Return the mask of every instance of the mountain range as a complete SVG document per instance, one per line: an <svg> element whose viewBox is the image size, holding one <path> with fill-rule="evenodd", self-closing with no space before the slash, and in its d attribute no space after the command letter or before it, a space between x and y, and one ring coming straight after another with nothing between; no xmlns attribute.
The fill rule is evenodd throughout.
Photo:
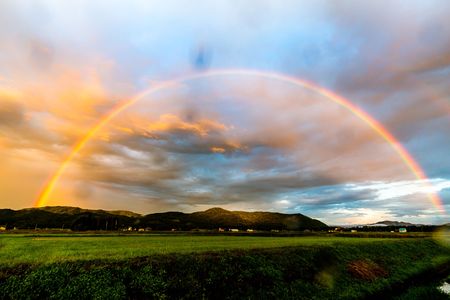
<svg viewBox="0 0 450 300"><path fill-rule="evenodd" d="M400 227L417 226L423 226L423 224L415 224L407 222L398 221L394 221L384 220L386 221L381 221L371 224L366 225L369 226L393 226Z"/></svg>
<svg viewBox="0 0 450 300"><path fill-rule="evenodd" d="M27 229L44 228L62 228L76 230L117 230L130 228L140 228L156 230L171 230L216 229L220 228L229 229L234 228L242 230L248 229L263 230L290 230L323 229L328 226L320 221L301 214L287 214L272 212L258 212L230 211L220 208L212 208L205 211L191 213L173 212L156 213L143 215L128 211L113 211L84 209L76 207L56 206L48 206L40 208L30 208L18 210L0 209L0 225L9 228Z"/></svg>

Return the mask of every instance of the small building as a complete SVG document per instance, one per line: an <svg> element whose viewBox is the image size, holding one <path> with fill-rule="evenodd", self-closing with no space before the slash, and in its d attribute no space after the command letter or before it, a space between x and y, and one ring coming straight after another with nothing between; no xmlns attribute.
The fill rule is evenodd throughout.
<svg viewBox="0 0 450 300"><path fill-rule="evenodd" d="M399 228L399 233L406 233L407 231L407 229L405 228Z"/></svg>
<svg viewBox="0 0 450 300"><path fill-rule="evenodd" d="M239 232L239 229L233 228L234 229L230 229L229 231L234 232Z"/></svg>

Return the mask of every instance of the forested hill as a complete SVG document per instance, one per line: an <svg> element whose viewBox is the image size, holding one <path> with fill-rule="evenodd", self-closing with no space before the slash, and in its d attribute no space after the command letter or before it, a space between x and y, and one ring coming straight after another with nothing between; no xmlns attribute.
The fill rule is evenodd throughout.
<svg viewBox="0 0 450 300"><path fill-rule="evenodd" d="M217 228L229 229L234 228L242 230L248 229L261 230L297 230L326 228L328 226L320 221L301 214L288 214L269 212L258 212L230 211L220 208L213 208L205 211L192 213L170 212L142 215L128 211L118 211L92 210L75 207L56 206L54 207L31 208L19 210L0 209L0 226L6 226L9 230L15 227L19 229L50 228L60 228L76 230L116 230L125 229L130 227L138 229L166 230L219 229Z"/></svg>

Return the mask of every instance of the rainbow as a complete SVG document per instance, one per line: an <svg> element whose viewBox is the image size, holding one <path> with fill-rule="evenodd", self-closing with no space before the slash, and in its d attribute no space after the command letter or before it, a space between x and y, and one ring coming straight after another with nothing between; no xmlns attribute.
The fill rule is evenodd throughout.
<svg viewBox="0 0 450 300"><path fill-rule="evenodd" d="M99 120L72 148L64 160L50 178L45 184L34 205L37 207L44 206L58 181L61 177L69 164L90 139L115 117L123 111L150 94L172 87L174 87L181 83L203 78L217 76L253 76L282 81L288 83L308 89L330 100L343 107L364 122L390 145L418 180L431 184L420 166L397 139L380 123L363 110L348 100L326 89L308 81L272 72L242 69L218 69L184 76L158 84L129 99L125 100L114 107ZM431 192L428 194L432 204L438 208L441 212L446 212L441 200L436 193Z"/></svg>

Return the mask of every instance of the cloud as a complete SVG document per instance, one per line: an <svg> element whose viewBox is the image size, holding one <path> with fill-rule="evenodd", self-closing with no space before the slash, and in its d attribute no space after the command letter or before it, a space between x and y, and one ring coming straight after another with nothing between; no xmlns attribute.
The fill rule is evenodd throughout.
<svg viewBox="0 0 450 300"><path fill-rule="evenodd" d="M376 192L375 199L380 200L385 200L394 199L406 196L417 194L428 194L437 193L445 189L450 189L450 180L443 179L439 178L436 178L430 181L426 180L405 181L401 181L386 183L372 183L368 185L361 184L351 188L354 190L372 190Z"/></svg>
<svg viewBox="0 0 450 300"><path fill-rule="evenodd" d="M450 43L446 1L373 2L346 1L342 3L295 1L265 1L256 6L248 2L238 3L202 1L182 10L177 2L132 2L128 4L83 1L73 4L42 1L31 6L4 0L0 6L0 155L3 159L0 190L2 206L30 206L45 181L65 158L75 143L118 103L133 96L157 82L208 68L251 68L283 73L309 80L332 90L364 109L392 132L424 168L447 207L450 163L446 156L450 146L449 57ZM117 116L86 144L67 169L52 196L52 203L129 209L129 205L142 212L178 209L191 210L219 205L232 209L263 209L302 212L337 222L358 222L365 219L394 218L436 222L436 211L426 199L427 187L418 182L389 144L361 120L342 107L315 93L284 82L244 76L222 76L189 81L148 96ZM30 188L16 193L14 182L21 182L26 177Z"/></svg>
<svg viewBox="0 0 450 300"><path fill-rule="evenodd" d="M150 124L143 129L149 133L156 132L167 132L176 133L180 132L181 134L188 133L194 133L203 137L207 135L211 132L217 132L222 131L227 129L226 126L210 120L204 119L199 120L197 125L191 122L186 122L181 120L177 115L166 114L161 116L159 121Z"/></svg>
<svg viewBox="0 0 450 300"><path fill-rule="evenodd" d="M2 102L0 108L0 126L4 126L8 127L15 126L19 125L18 126L22 125L25 121L26 117L25 118L24 107L18 103L6 100L2 100Z"/></svg>

